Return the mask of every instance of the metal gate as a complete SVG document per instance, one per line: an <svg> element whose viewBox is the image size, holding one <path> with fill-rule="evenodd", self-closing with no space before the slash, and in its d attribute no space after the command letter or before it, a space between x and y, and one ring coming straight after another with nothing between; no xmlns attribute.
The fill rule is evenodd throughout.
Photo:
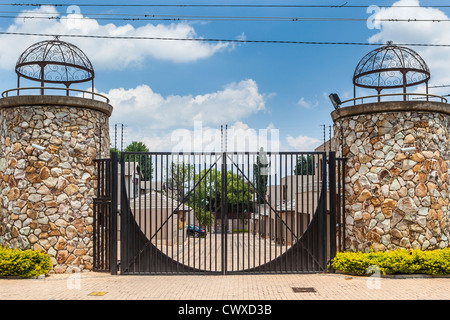
<svg viewBox="0 0 450 320"><path fill-rule="evenodd" d="M185 154L161 153L136 153L122 152L118 173L112 175L114 181L120 175L119 190L120 234L119 241L121 274L215 274L297 272L322 272L327 270L328 263L342 244L341 238L343 203L343 161L337 161L334 152L296 152L266 153L262 152L194 153Z"/></svg>
<svg viewBox="0 0 450 320"><path fill-rule="evenodd" d="M94 159L97 175L96 196L93 201L93 270L110 272L117 275L117 181L118 183L117 167L118 163L117 158L117 153L114 153L111 159Z"/></svg>

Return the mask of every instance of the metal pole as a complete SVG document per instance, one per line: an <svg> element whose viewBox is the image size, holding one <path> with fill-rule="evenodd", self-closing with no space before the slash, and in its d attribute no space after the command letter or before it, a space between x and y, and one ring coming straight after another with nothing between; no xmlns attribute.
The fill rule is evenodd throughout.
<svg viewBox="0 0 450 320"><path fill-rule="evenodd" d="M329 224L330 236L329 245L330 243L330 261L335 257L336 253L336 152L329 152L329 164L328 162L329 169L329 195L330 199L329 200L330 220ZM331 269L333 273L336 270Z"/></svg>
<svg viewBox="0 0 450 320"><path fill-rule="evenodd" d="M117 250L117 237L118 233L117 228L118 201L118 154L115 150L111 155L111 173L112 177L111 184L111 212L110 245L110 258L111 274L116 276L118 271Z"/></svg>
<svg viewBox="0 0 450 320"><path fill-rule="evenodd" d="M101 156L102 150L102 128L100 125L99 134L100 132L99 143L99 153L98 151L96 157L101 159L103 157Z"/></svg>
<svg viewBox="0 0 450 320"><path fill-rule="evenodd" d="M123 129L124 125L122 123L121 125L121 152L123 152Z"/></svg>
<svg viewBox="0 0 450 320"><path fill-rule="evenodd" d="M222 273L224 276L227 272L227 237L228 239L227 232L227 202L226 196L227 194L226 189L227 185L226 162L226 152L222 152L222 169L221 167L222 176L221 183L222 181L221 192L221 206L222 238L222 253L221 251L222 257Z"/></svg>
<svg viewBox="0 0 450 320"><path fill-rule="evenodd" d="M44 71L45 65L41 65L41 95L44 95Z"/></svg>
<svg viewBox="0 0 450 320"><path fill-rule="evenodd" d="M114 127L114 151L117 151L117 124L115 124Z"/></svg>

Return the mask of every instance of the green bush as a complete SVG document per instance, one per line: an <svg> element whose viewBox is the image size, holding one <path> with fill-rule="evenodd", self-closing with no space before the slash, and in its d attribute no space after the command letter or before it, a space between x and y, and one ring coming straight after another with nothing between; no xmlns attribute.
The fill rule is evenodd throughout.
<svg viewBox="0 0 450 320"><path fill-rule="evenodd" d="M450 248L446 248L441 250L423 251L416 249L412 250L400 249L392 251L363 253L361 252L338 252L332 262L332 266L335 270L362 275L374 272L377 268L383 275L390 274L418 274L441 275L450 274Z"/></svg>
<svg viewBox="0 0 450 320"><path fill-rule="evenodd" d="M9 276L16 276L24 278L28 278L33 276L37 276L48 273L48 271L52 269L52 263L48 254L28 249L24 251L17 249L11 249L0 245L0 277Z"/></svg>

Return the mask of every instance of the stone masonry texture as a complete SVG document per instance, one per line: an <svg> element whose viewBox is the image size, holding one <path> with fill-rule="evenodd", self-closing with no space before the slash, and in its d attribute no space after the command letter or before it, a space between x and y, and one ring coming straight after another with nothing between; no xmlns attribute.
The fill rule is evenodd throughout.
<svg viewBox="0 0 450 320"><path fill-rule="evenodd" d="M60 105L34 106L18 106L0 109L0 244L6 244L14 248L42 250L50 255L54 265L53 272L58 273L69 272L75 267L80 270L92 270L93 226L93 200L96 190L96 175L94 162L101 144L103 157L108 155L109 149L108 115L103 112L86 108ZM31 144L35 144L45 147L44 152L35 148ZM103 138L100 144L100 130Z"/></svg>
<svg viewBox="0 0 450 320"><path fill-rule="evenodd" d="M418 248L425 250L444 248L449 245L450 230L449 203L449 179L448 174L450 142L449 135L450 116L442 112L412 111L385 112L365 114L351 114L334 120L334 128L336 143L340 149L337 154L347 158L346 166L345 189L346 249L353 251L367 251L371 248L376 251L393 250L397 248Z"/></svg>

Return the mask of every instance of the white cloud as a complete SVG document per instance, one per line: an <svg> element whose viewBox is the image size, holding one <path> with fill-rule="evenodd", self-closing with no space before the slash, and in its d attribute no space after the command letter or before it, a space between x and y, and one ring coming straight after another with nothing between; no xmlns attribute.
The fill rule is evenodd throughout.
<svg viewBox="0 0 450 320"><path fill-rule="evenodd" d="M433 22L429 21L415 22L406 22L380 21L375 23L377 33L369 38L369 42L380 42L393 41L394 43L413 43L446 44L450 44L450 34L448 31L448 24L445 22ZM432 20L445 20L450 18L446 14L438 9L424 7L417 8L398 7L401 6L416 6L420 5L420 0L402 0L395 2L390 8L383 8L371 18L378 19L413 19ZM420 54L429 67L431 74L430 84L440 85L443 84L449 84L450 65L448 63L448 58L450 55L450 48L444 47L410 47ZM446 94L448 90L445 89L441 90L430 90L430 93L439 94Z"/></svg>
<svg viewBox="0 0 450 320"><path fill-rule="evenodd" d="M312 151L318 146L321 144L321 141L315 138L310 137L306 136L302 136L294 137L290 135L288 135L286 139L289 146L293 148L293 150L298 151Z"/></svg>
<svg viewBox="0 0 450 320"><path fill-rule="evenodd" d="M211 57L215 53L234 46L224 43L210 43L194 41L141 40L128 40L62 37L61 40L70 42L81 48L88 56L96 69L122 70L126 67L140 65L148 57L180 63L191 62ZM7 28L6 32L88 35L148 37L173 38L199 38L194 28L186 23L173 23L169 25L157 24L159 25L147 24L137 28L129 24L120 26L110 23L102 25L96 20L80 14L74 14L60 15L54 6L42 6L18 15L13 24ZM14 65L20 55L29 45L44 39L34 36L1 35L0 40L0 47L9 49L0 51L0 68L9 69ZM33 19L25 17L36 16L43 13L62 19ZM78 19L64 19L71 17Z"/></svg>
<svg viewBox="0 0 450 320"><path fill-rule="evenodd" d="M296 103L300 106L307 109L311 109L317 107L319 103L316 99L314 102L305 100L304 96L303 98L302 96L299 101Z"/></svg>
<svg viewBox="0 0 450 320"><path fill-rule="evenodd" d="M120 88L111 90L104 94L109 97L110 102L114 109L110 123L124 123L131 127L146 130L182 128L192 127L194 121L202 121L203 125L210 126L219 126L226 123L233 123L251 115L265 110L265 103L266 97L258 91L258 87L255 81L250 79L226 85L223 90L196 96L190 95L183 96L177 95L172 95L165 97L155 92L147 85L141 85L135 88L128 89Z"/></svg>

